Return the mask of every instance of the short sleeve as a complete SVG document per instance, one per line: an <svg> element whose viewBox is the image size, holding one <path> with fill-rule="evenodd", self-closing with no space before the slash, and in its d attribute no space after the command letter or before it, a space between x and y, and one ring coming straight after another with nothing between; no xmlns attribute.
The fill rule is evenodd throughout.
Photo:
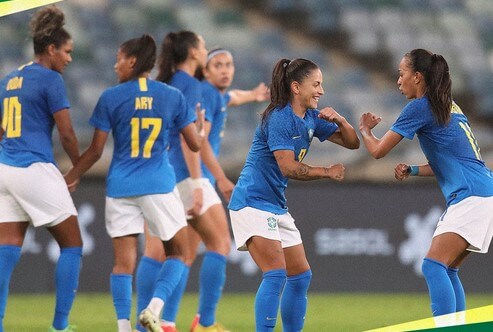
<svg viewBox="0 0 493 332"><path fill-rule="evenodd" d="M283 150L295 150L292 137L297 134L293 132L293 120L292 116L286 116L286 113L277 110L273 110L270 114L264 129L266 132L267 140L267 144L270 151Z"/></svg>
<svg viewBox="0 0 493 332"><path fill-rule="evenodd" d="M61 75L56 72L52 72L50 77L48 83L45 88L47 105L51 113L54 113L63 109L70 108L70 104L68 100L65 84Z"/></svg>
<svg viewBox="0 0 493 332"><path fill-rule="evenodd" d="M418 100L414 100L406 105L399 116L395 123L389 129L411 140L417 132L427 124L429 116L428 110L424 106L422 98Z"/></svg>
<svg viewBox="0 0 493 332"><path fill-rule="evenodd" d="M174 122L175 127L180 131L185 127L196 120L195 108L192 110L187 104L184 96L180 91L176 91L177 94L176 97L175 117Z"/></svg>
<svg viewBox="0 0 493 332"><path fill-rule="evenodd" d="M105 92L100 97L92 115L89 121L90 124L96 128L106 132L110 132L112 127L111 123L110 114L109 115L110 110L108 106L107 97L107 93Z"/></svg>

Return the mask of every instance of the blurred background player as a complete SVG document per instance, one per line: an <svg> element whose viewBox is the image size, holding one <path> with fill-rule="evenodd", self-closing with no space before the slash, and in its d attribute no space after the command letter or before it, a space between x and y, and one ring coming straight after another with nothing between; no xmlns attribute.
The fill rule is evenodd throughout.
<svg viewBox="0 0 493 332"><path fill-rule="evenodd" d="M350 149L358 149L359 140L352 126L330 106L317 111L319 98L325 93L322 87L323 77L318 66L309 60L301 59L292 60L282 59L275 65L272 75L271 94L271 102L263 113L245 164L234 190L229 205L232 226L235 240L238 250L248 250L253 259L263 273L263 278L258 290L255 301L256 331L274 331L280 302L283 331L299 331L303 328L307 302L307 293L312 273L306 257L300 234L286 205L285 191L288 179L309 180L327 178L342 182L345 170L342 164L336 164L328 167L310 166L302 162L307 153L313 137L318 137L321 142L327 140Z"/></svg>
<svg viewBox="0 0 493 332"><path fill-rule="evenodd" d="M452 98L449 66L443 56L421 49L415 49L403 56L399 66L399 77L397 82L400 92L408 98L413 100L406 105L388 132L380 140L372 134L372 130L382 119L371 113L362 114L359 128L365 145L372 156L377 159L385 157L404 137L412 140L416 133L428 163L419 166L400 163L395 168L395 178L402 181L410 176L435 176L446 200L447 208L440 218L428 252L423 260L422 271L428 286L432 313L436 316L466 310L464 289L458 276L459 267L471 251L487 253L493 234L493 177L491 170L487 168L481 158L478 144L474 137L467 118Z"/></svg>
<svg viewBox="0 0 493 332"><path fill-rule="evenodd" d="M217 195L209 195L216 192L206 179L202 179L200 165L200 155L191 151L183 144L182 139L177 131L171 131L169 156L176 173L177 186L189 218L189 224L201 235L209 252L203 262L201 271L208 276L206 285L201 285L201 294L218 293L214 290L222 290L225 280L226 257L230 248L230 238L225 217L223 225L211 224L209 219L202 217L207 214L216 213L211 207L221 203ZM200 106L203 101L200 82L193 75L204 67L207 57L207 52L203 38L195 33L190 31L171 32L164 37L159 58L159 71L156 79L168 83L183 92L190 110ZM153 290L157 271L160 267L164 256L162 250L152 237L146 237L146 248L137 270L137 301L138 311L147 302ZM187 255L186 266L179 285L175 290L164 308L163 315L164 323L168 322L166 329L173 332L180 301L185 290L190 268L190 257ZM215 311L219 296L213 299L207 295ZM209 114L205 118L210 121ZM215 321L210 324L214 327ZM204 191L209 194L204 195Z"/></svg>
<svg viewBox="0 0 493 332"><path fill-rule="evenodd" d="M229 202L234 185L226 176L217 159L220 151L221 142L224 136L228 106L238 106L250 102L263 102L269 98L269 90L264 83L260 83L254 90L240 90L236 89L226 92L231 85L235 70L232 54L227 50L219 48L209 52L206 65L197 75L201 79L203 106L206 111L205 133L208 139L204 144L200 152L202 177L206 188L203 195L210 195L216 203L207 210L201 217L200 223L216 231L222 237L230 237L226 214L220 199L214 188L215 186L226 201ZM199 297L199 305L198 312L192 323L191 331L201 331L203 327L212 326L215 322L215 315L217 304L222 293L222 287L224 283L211 283L215 278L211 269L218 268L217 264L208 263L201 270L200 277L201 291ZM201 238L199 233L190 228L189 233L191 256L187 264L191 266L196 257ZM225 257L218 256L215 252L207 251L203 260L220 260L219 268L223 268L222 262Z"/></svg>
<svg viewBox="0 0 493 332"><path fill-rule="evenodd" d="M8 75L0 83L0 107L2 119L2 126L0 130L0 309L0 331L3 331L3 319L8 295L9 283L13 270L19 259L26 231L31 222L34 227L45 226L60 246L60 255L57 262L55 275L56 291L56 303L54 319L50 331L72 331L72 326L68 324L68 318L78 286L82 252L82 240L77 218L77 212L61 172L57 168L53 153L52 132L56 124L62 146L74 165L79 158L78 142L73 129L69 112L70 107L62 74L67 65L72 61L73 42L70 35L64 28L64 13L55 6L49 6L37 11L30 22L30 28L34 46L34 61L22 66Z"/></svg>
<svg viewBox="0 0 493 332"><path fill-rule="evenodd" d="M101 96L90 120L95 129L92 143L75 166L65 177L69 184L73 183L99 159L102 154L109 131L113 131L115 148L107 180L106 215L106 228L112 239L115 259L110 281L112 294L120 332L132 332L130 321L132 294L132 277L136 263L138 234L144 233L144 218L148 225L148 231L158 239L168 255L158 274L155 291L140 313L140 323L152 332L161 331L161 326L159 317L164 303L179 282L185 267L184 263L187 247L186 217L176 186L174 171L168 160L168 133L172 127L182 133L187 145L194 151L198 151L203 138L196 131L202 128L203 120L199 117L197 129L194 123L195 115L187 105L181 92L148 78L156 60L156 45L152 36L144 35L142 37L129 40L122 44L118 51L115 69L120 84L105 91Z"/></svg>

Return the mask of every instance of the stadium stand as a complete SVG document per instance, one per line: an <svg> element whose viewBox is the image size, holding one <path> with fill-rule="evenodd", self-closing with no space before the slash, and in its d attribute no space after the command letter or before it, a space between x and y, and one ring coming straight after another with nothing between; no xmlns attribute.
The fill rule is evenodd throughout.
<svg viewBox="0 0 493 332"><path fill-rule="evenodd" d="M188 0L73 0L58 4L67 14L68 29L75 40L74 62L66 71L65 77L73 110L72 115L83 149L91 141L92 129L87 122L101 92L107 87L116 83L113 67L117 47L124 40L149 31L159 43L167 32L182 29L193 30L203 35L209 47L221 46L231 49L235 57L236 75L233 86L239 88L251 88L261 81L269 83L273 64L280 58L306 57L318 63L324 73L325 94L319 105L331 105L357 127L361 113L371 111L383 116L380 135L389 127L407 101L399 94L395 84L397 63L405 52L418 47L430 49L445 56L451 67L455 98L473 121L473 126L486 162L493 167L493 138L490 132L493 119L493 2L486 0L271 0L264 1ZM402 144L396 152L384 162L375 163L362 151L347 151L332 144L325 146L314 141L308 162L324 164L342 162L348 167L348 179L371 179L390 180L393 176L392 169L397 161L419 162L424 160L416 141ZM233 178L238 175L249 147L258 118L265 105L249 105L229 109L227 129L220 160ZM20 64L33 58L26 23L31 11L4 17L0 21L2 44L0 51L0 74L4 75ZM95 172L107 169L107 164L101 162Z"/></svg>

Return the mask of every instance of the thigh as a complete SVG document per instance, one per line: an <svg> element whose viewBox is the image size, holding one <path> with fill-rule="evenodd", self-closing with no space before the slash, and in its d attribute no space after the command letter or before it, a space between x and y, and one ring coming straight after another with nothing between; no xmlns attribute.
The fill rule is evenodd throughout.
<svg viewBox="0 0 493 332"><path fill-rule="evenodd" d="M185 262L190 256L190 250L188 244L189 240L188 239L188 235L190 227L187 226L182 228L169 240L164 242L164 245L166 257L172 257L180 259Z"/></svg>
<svg viewBox="0 0 493 332"><path fill-rule="evenodd" d="M247 247L250 254L255 262L261 270L263 272L265 272L276 269L286 269L286 263L283 249L280 241L268 239L260 236L252 236L247 242Z"/></svg>
<svg viewBox="0 0 493 332"><path fill-rule="evenodd" d="M116 237L112 239L112 241L114 252L114 264L113 268L112 273L119 274L133 274L136 264L137 253L138 235L130 235L128 236Z"/></svg>
<svg viewBox="0 0 493 332"><path fill-rule="evenodd" d="M426 257L436 260L443 263L447 266L449 266L458 259L463 256L465 258L464 254L469 246L469 244L466 240L456 233L448 232L435 236L432 240L431 245ZM460 262L461 263L463 259L461 259Z"/></svg>
<svg viewBox="0 0 493 332"><path fill-rule="evenodd" d="M149 233L147 225L144 225L145 243L144 256L151 258L160 262L164 261L166 257L162 241L157 237L153 236Z"/></svg>
<svg viewBox="0 0 493 332"><path fill-rule="evenodd" d="M283 249L286 263L287 275L290 276L300 274L310 269L309 263L308 263L305 252L303 244L299 244L294 246L285 248Z"/></svg>
<svg viewBox="0 0 493 332"><path fill-rule="evenodd" d="M0 223L0 245L7 245L22 246L29 223L27 222L6 222L4 223Z"/></svg>
<svg viewBox="0 0 493 332"><path fill-rule="evenodd" d="M76 216L71 216L71 217L52 227L47 228L57 242L61 248L70 247L82 247L82 240L79 226L78 221Z"/></svg>
<svg viewBox="0 0 493 332"><path fill-rule="evenodd" d="M197 218L190 220L189 223L198 234L199 234L208 250L217 251L225 255L229 252L231 244L230 235L225 212L222 205L216 204L209 208L206 213Z"/></svg>

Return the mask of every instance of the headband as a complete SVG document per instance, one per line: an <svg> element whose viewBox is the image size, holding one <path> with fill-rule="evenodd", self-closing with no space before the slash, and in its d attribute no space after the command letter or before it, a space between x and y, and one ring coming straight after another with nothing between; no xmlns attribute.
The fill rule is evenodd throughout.
<svg viewBox="0 0 493 332"><path fill-rule="evenodd" d="M206 64L208 64L212 58L216 56L216 55L223 54L229 54L232 58L232 56L231 52L227 50L222 48L218 48L218 49L213 50L208 54Z"/></svg>

